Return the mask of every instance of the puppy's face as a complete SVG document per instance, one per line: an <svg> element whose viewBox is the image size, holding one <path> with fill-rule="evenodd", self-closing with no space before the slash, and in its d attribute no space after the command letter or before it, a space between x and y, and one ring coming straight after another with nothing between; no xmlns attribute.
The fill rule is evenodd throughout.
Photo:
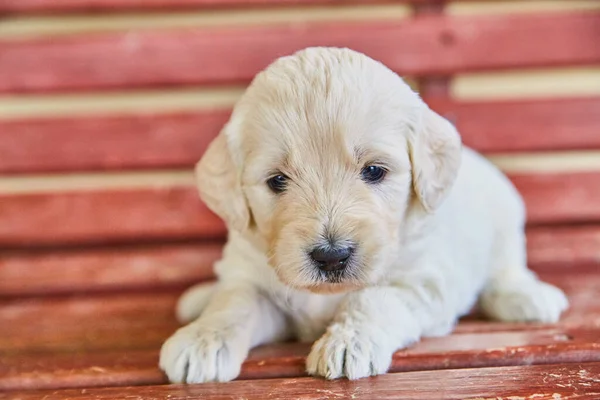
<svg viewBox="0 0 600 400"><path fill-rule="evenodd" d="M413 189L410 137L422 118L422 103L402 80L382 65L362 55L347 50L327 49L310 49L296 55L279 60L257 77L238 105L226 130L227 140L226 146L231 156L229 168L236 169L234 181L237 189L228 194L243 199L225 207L237 210L236 225L259 239L281 281L292 287L319 292L340 292L376 283L392 265L401 244L399 238ZM220 214L227 220L227 211L222 209Z"/></svg>

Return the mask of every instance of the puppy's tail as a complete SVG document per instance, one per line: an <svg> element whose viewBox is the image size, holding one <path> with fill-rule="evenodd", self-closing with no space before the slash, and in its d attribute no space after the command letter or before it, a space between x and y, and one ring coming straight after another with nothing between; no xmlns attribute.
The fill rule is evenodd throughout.
<svg viewBox="0 0 600 400"><path fill-rule="evenodd" d="M210 282L194 285L185 291L178 300L176 308L176 314L177 318L180 323L188 323L196 319L200 316L207 305L213 293L216 286L216 282Z"/></svg>

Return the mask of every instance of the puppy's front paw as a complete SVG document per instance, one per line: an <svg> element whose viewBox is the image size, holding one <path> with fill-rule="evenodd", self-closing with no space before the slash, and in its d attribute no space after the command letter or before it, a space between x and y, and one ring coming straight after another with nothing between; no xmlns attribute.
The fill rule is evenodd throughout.
<svg viewBox="0 0 600 400"><path fill-rule="evenodd" d="M320 339L315 342L307 359L307 372L312 375L322 376L328 379L336 379L345 376L351 380L386 373L391 363L393 351L386 349L386 339L374 337L372 333L361 333L361 329L349 329L339 325L332 325Z"/></svg>
<svg viewBox="0 0 600 400"><path fill-rule="evenodd" d="M529 280L522 284L507 288L495 290L482 296L482 306L485 312L491 316L502 321L525 322L532 322L553 323L558 321L562 312L568 308L568 300L562 290L554 286L538 280Z"/></svg>
<svg viewBox="0 0 600 400"><path fill-rule="evenodd" d="M206 329L193 324L180 329L163 344L160 354L160 367L167 375L170 381L174 383L188 383L223 382L233 380L238 376L247 352L225 331Z"/></svg>

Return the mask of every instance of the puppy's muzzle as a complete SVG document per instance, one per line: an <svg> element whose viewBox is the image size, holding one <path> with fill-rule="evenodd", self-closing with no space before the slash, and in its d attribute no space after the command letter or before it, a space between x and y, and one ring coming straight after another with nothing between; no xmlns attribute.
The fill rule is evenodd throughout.
<svg viewBox="0 0 600 400"><path fill-rule="evenodd" d="M329 246L327 247L315 247L310 253L311 260L322 272L329 272L340 271L345 269L354 251L353 247L347 246Z"/></svg>

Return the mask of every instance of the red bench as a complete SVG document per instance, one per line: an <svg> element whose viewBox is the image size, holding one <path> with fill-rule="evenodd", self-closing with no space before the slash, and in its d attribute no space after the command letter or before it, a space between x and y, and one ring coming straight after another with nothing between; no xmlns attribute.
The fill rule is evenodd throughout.
<svg viewBox="0 0 600 400"><path fill-rule="evenodd" d="M600 96L464 100L451 94L451 79L464 73L573 66L591 67L600 65L600 11L573 11L457 16L444 13L442 2L424 0L396 1L414 9L414 16L400 19L272 23L251 26L118 30L98 32L13 37L1 34L2 22L33 14L52 19L51 14L156 12L275 7L283 9L309 3L313 6L370 3L395 8L390 2L309 0L0 0L0 393L0 398L103 398L131 396L166 397L265 398L463 398L517 396L536 398L600 396L600 155L600 100ZM212 278L212 263L218 258L225 233L222 223L202 205L193 186L191 168L227 118L231 102L252 76L275 58L310 45L346 46L362 51L415 80L426 102L457 124L465 143L487 154L508 172L526 200L529 212L528 245L531 268L567 291L573 307L557 325L525 325L482 321L475 315L465 319L451 336L427 340L396 355L389 375L355 382L326 382L304 376L306 345L282 344L256 349L244 365L240 382L191 386L168 386L157 366L159 345L175 330L174 304L181 291L195 282ZM56 112L27 108L39 98L62 99L73 96L68 109ZM204 107L200 89L213 92L218 106ZM161 91L174 91L181 106L177 111L169 111L170 97ZM123 103L114 92L133 97ZM94 94L94 110L84 97ZM562 159L565 150L577 154Z"/></svg>

